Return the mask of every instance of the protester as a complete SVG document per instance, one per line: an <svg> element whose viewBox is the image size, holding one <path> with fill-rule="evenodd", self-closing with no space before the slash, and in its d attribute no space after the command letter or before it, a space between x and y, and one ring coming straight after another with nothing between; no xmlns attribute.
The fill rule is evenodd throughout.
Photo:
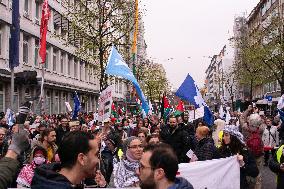
<svg viewBox="0 0 284 189"><path fill-rule="evenodd" d="M224 129L223 130L223 136L221 146L218 150L221 158L229 157L235 155L236 155L240 165L240 188L243 189L249 188L249 185L247 181L246 176L256 177L259 173L254 157L248 150L245 146L245 142L244 141L243 136L234 125L226 125Z"/></svg>
<svg viewBox="0 0 284 189"><path fill-rule="evenodd" d="M197 158L192 161L198 160L199 161L209 160L220 157L218 155L217 149L214 144L213 139L208 136L208 135L210 131L208 127L204 126L201 126L196 129L196 138L198 142L194 150L194 153Z"/></svg>
<svg viewBox="0 0 284 189"><path fill-rule="evenodd" d="M176 177L178 169L178 159L171 147L165 144L161 144L157 145L150 145L145 148L141 159L139 169L137 169L137 174L139 175L140 185L140 189L174 189L172 188L179 189L193 189L193 186L185 179L181 177Z"/></svg>
<svg viewBox="0 0 284 189"><path fill-rule="evenodd" d="M61 123L56 130L56 144L59 145L62 140L63 136L70 131L69 127L68 126L68 122L67 118L63 117L60 122Z"/></svg>
<svg viewBox="0 0 284 189"><path fill-rule="evenodd" d="M146 146L147 142L146 143L147 131L141 129L138 133L137 136L141 141L143 146Z"/></svg>
<svg viewBox="0 0 284 189"><path fill-rule="evenodd" d="M146 137L148 138L146 140L147 144L153 144L151 145L156 144L160 143L160 139L158 135L153 134Z"/></svg>
<svg viewBox="0 0 284 189"><path fill-rule="evenodd" d="M80 129L80 122L78 121L70 121L69 124L70 131L79 131Z"/></svg>
<svg viewBox="0 0 284 189"><path fill-rule="evenodd" d="M136 174L136 170L138 169L139 165L139 161L141 158L143 150L143 146L142 143L139 138L135 137L130 137L124 142L123 151L123 157L118 163L114 164L113 175L113 180L114 186L118 188L131 187L135 187L139 185L139 179Z"/></svg>
<svg viewBox="0 0 284 189"><path fill-rule="evenodd" d="M98 157L99 153L99 149L98 142L91 134L80 131L74 131L67 134L63 139L59 147L58 152L61 163L53 163L44 165L36 168L34 177L32 181L31 188L36 189L43 189L41 188L50 189L67 189L74 188L74 186L81 187L85 178L95 178L97 184L101 187L106 187L107 183L102 175L99 170L96 170L99 161Z"/></svg>
<svg viewBox="0 0 284 189"><path fill-rule="evenodd" d="M129 135L134 136L138 136L139 131L141 130L144 125L143 119L139 119L137 122L137 126L133 129L131 130L131 134Z"/></svg>
<svg viewBox="0 0 284 189"><path fill-rule="evenodd" d="M281 145L280 147L274 155L273 153L273 159L272 157L269 163L269 169L275 173L276 173L277 189L281 189L284 188L284 150L283 152L284 145Z"/></svg>
<svg viewBox="0 0 284 189"><path fill-rule="evenodd" d="M121 123L116 123L114 129L115 127L115 131L114 132L118 133L120 137L121 140L124 141L126 140L127 136L127 132L123 130L123 127Z"/></svg>
<svg viewBox="0 0 284 189"><path fill-rule="evenodd" d="M24 166L21 170L16 181L19 188L20 187L26 187L30 188L33 176L34 176L34 172L35 168L46 163L47 163L47 154L46 150L43 147L37 146L33 149L32 156L32 162Z"/></svg>
<svg viewBox="0 0 284 189"><path fill-rule="evenodd" d="M179 126L177 123L177 118L172 115L169 119L169 124L166 125L161 128L160 137L162 142L163 142L170 145L174 150L179 160L179 163L184 163L189 161L188 157L186 155L187 151L192 147L191 140L188 133L184 130L184 128Z"/></svg>
<svg viewBox="0 0 284 189"><path fill-rule="evenodd" d="M0 127L0 159L5 156L6 153L8 149L8 143L6 139L6 137L7 129L3 127Z"/></svg>
<svg viewBox="0 0 284 189"><path fill-rule="evenodd" d="M270 153L273 154L275 153L275 149L279 144L279 135L277 131L277 126L273 126L272 123L272 119L270 118L266 118L266 127L264 131L262 136L262 140L264 145L264 162L265 162L264 166L268 166L268 162L270 154Z"/></svg>

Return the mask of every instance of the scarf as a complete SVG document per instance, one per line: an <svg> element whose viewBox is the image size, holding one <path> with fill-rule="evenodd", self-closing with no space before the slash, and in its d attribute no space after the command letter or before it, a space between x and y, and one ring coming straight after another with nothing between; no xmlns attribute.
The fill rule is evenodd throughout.
<svg viewBox="0 0 284 189"><path fill-rule="evenodd" d="M133 157L128 151L126 154L126 159L123 159L118 162L115 164L114 165L113 171L114 177L114 183L115 187L119 188L130 187L135 186L139 181L139 179L137 175L136 176L136 171L139 167L139 161L133 159Z"/></svg>
<svg viewBox="0 0 284 189"><path fill-rule="evenodd" d="M20 172L16 181L17 183L18 184L24 187L30 187L32 180L32 179L34 175L34 171L36 167L35 163L33 162L30 164L28 164L24 166Z"/></svg>

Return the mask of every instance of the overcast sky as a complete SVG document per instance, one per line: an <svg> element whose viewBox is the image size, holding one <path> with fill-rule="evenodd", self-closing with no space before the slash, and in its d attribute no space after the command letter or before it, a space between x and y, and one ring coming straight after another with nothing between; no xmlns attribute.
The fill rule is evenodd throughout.
<svg viewBox="0 0 284 189"><path fill-rule="evenodd" d="M211 56L219 53L223 46L228 43L228 39L233 36L233 31L234 17L246 12L247 16L260 0L141 0L144 8L146 9L146 14L143 19L145 26L145 37L148 48L147 47L148 58L152 59L157 63L162 63L166 70L168 78L174 87L178 88L188 73L195 79L199 86L203 85L205 78L205 71L211 60L202 56Z"/></svg>

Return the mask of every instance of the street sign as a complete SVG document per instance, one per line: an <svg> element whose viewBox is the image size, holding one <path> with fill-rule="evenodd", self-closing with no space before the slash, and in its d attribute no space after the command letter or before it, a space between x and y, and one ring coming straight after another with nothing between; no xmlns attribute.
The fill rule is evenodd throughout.
<svg viewBox="0 0 284 189"><path fill-rule="evenodd" d="M266 96L266 99L269 101L267 102L272 102L272 96Z"/></svg>

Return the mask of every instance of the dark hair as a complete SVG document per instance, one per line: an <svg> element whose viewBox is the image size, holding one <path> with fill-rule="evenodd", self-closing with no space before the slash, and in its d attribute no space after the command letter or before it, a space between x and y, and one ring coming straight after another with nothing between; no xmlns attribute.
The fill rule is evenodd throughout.
<svg viewBox="0 0 284 189"><path fill-rule="evenodd" d="M150 159L150 164L152 169L162 168L164 170L166 178L170 181L174 182L176 177L176 174L178 170L178 159L176 155L170 146L166 144L162 143L160 144L156 144L153 151L152 150L152 155Z"/></svg>
<svg viewBox="0 0 284 189"><path fill-rule="evenodd" d="M230 141L229 145L228 145L230 149L231 151L231 153L235 154L240 153L245 146L245 145L240 142L237 138L236 136L230 134ZM223 139L222 140L222 144L220 148L221 153L222 152L226 150L226 148L227 144L226 146Z"/></svg>
<svg viewBox="0 0 284 189"><path fill-rule="evenodd" d="M146 138L148 134L147 131L146 131L142 129L140 129L137 133L137 138L139 134L142 133L145 135Z"/></svg>
<svg viewBox="0 0 284 189"><path fill-rule="evenodd" d="M79 153L87 154L90 150L89 141L95 138L91 135L92 134L81 131L73 131L64 136L60 146L59 146L58 150L58 154L61 161L61 166L65 168L71 168L76 164L77 158Z"/></svg>
<svg viewBox="0 0 284 189"><path fill-rule="evenodd" d="M149 143L149 141L153 138L159 138L160 141L160 139L159 135L155 134L151 134L152 135L148 135L146 138L146 142Z"/></svg>
<svg viewBox="0 0 284 189"><path fill-rule="evenodd" d="M47 158L47 151L45 150L46 149L41 146L35 146L33 150L32 158L33 157L34 157L36 152L38 151L42 151L45 158Z"/></svg>
<svg viewBox="0 0 284 189"><path fill-rule="evenodd" d="M52 131L56 131L54 129L49 127L50 128L44 128L46 129L42 132L41 136L41 140L44 141L44 137L49 135Z"/></svg>

